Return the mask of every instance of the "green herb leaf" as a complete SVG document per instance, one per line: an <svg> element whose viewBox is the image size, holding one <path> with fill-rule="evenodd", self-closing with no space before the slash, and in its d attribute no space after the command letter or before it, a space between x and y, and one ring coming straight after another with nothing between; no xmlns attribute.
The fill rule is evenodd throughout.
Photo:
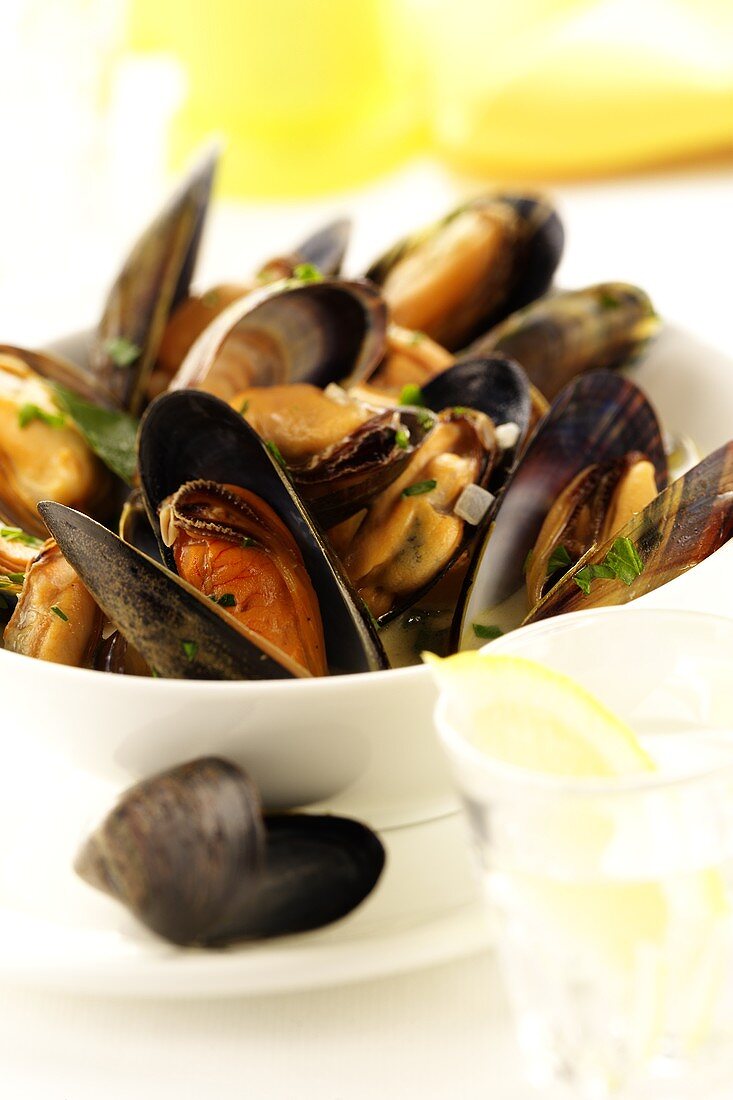
<svg viewBox="0 0 733 1100"><path fill-rule="evenodd" d="M218 291L214 289L211 289L204 294L201 300L203 305L208 308L215 308L219 305L220 299L220 295Z"/></svg>
<svg viewBox="0 0 733 1100"><path fill-rule="evenodd" d="M410 497L424 494L430 492L436 487L437 483L436 479L429 479L416 483L404 489L402 493L402 497Z"/></svg>
<svg viewBox="0 0 733 1100"><path fill-rule="evenodd" d="M17 542L30 547L41 547L43 544L43 540L25 533L22 529L15 527L4 527L0 526L0 539L10 542Z"/></svg>
<svg viewBox="0 0 733 1100"><path fill-rule="evenodd" d="M25 578L25 573L9 573L5 575L10 583L14 584L18 584L23 585Z"/></svg>
<svg viewBox="0 0 733 1100"><path fill-rule="evenodd" d="M303 283L319 282L323 280L323 275L316 265L308 263L302 263L295 266L293 273L293 277L297 280Z"/></svg>
<svg viewBox="0 0 733 1100"><path fill-rule="evenodd" d="M410 440L409 432L406 430L401 428L396 431L395 438L395 445L405 451L409 446Z"/></svg>
<svg viewBox="0 0 733 1100"><path fill-rule="evenodd" d="M239 408L239 412L241 416L245 416L245 415L248 410L250 403L249 399L244 399L241 403Z"/></svg>
<svg viewBox="0 0 733 1100"><path fill-rule="evenodd" d="M190 663L194 660L198 652L199 646L197 642L185 640L181 642L181 648L186 658Z"/></svg>
<svg viewBox="0 0 733 1100"><path fill-rule="evenodd" d="M243 536L240 544L242 548L249 548L257 545L257 540L248 536Z"/></svg>
<svg viewBox="0 0 733 1100"><path fill-rule="evenodd" d="M399 401L399 405L425 407L425 401L423 393L420 387L414 383L407 383L401 390Z"/></svg>
<svg viewBox="0 0 733 1100"><path fill-rule="evenodd" d="M418 330L412 330L410 337L409 344L412 346L416 345L423 341L426 337L424 333Z"/></svg>
<svg viewBox="0 0 733 1100"><path fill-rule="evenodd" d="M151 674L152 678L160 678L160 674L157 669L153 666L150 666Z"/></svg>
<svg viewBox="0 0 733 1100"><path fill-rule="evenodd" d="M71 418L89 446L110 469L125 482L132 485L137 465L137 453L136 442L138 423L136 419L121 411L109 410L90 403L63 386L54 385L58 404Z"/></svg>
<svg viewBox="0 0 733 1100"><path fill-rule="evenodd" d="M435 426L436 420L435 415L425 410L418 409L416 416L419 424L422 429L427 432Z"/></svg>
<svg viewBox="0 0 733 1100"><path fill-rule="evenodd" d="M623 583L629 586L636 577L640 576L644 568L642 560L634 544L629 538L621 537L615 539L613 544L606 556L605 563Z"/></svg>
<svg viewBox="0 0 733 1100"><path fill-rule="evenodd" d="M104 345L104 350L116 366L123 368L129 367L137 361L141 354L141 349L135 344L123 336L119 336L107 340Z"/></svg>
<svg viewBox="0 0 733 1100"><path fill-rule="evenodd" d="M69 621L68 617L58 606L54 605L49 609L59 618L65 622Z"/></svg>
<svg viewBox="0 0 733 1100"><path fill-rule="evenodd" d="M233 607L236 606L236 599L233 593L223 593L218 599L214 599L216 603L223 608Z"/></svg>
<svg viewBox="0 0 733 1100"><path fill-rule="evenodd" d="M616 573L613 567L604 563L590 564L580 569L574 576L574 581L582 590L587 595L589 594L592 581L596 579L612 579L616 577Z"/></svg>
<svg viewBox="0 0 733 1100"><path fill-rule="evenodd" d="M63 415L49 413L35 404L27 403L20 407L18 414L18 422L21 429L25 429L29 424L36 420L40 421L52 428L57 428L65 426L66 419Z"/></svg>
<svg viewBox="0 0 733 1100"><path fill-rule="evenodd" d="M478 623L472 623L474 635L478 638L489 640L493 640L503 635L504 632L497 626L493 625L486 625Z"/></svg>
<svg viewBox="0 0 733 1100"><path fill-rule="evenodd" d="M278 446L272 440L268 440L264 442L270 453L280 466L284 469L286 468L286 462Z"/></svg>
<svg viewBox="0 0 733 1100"><path fill-rule="evenodd" d="M616 296L606 291L602 291L599 297L599 303L604 310L613 310L621 307L622 303Z"/></svg>
<svg viewBox="0 0 733 1100"><path fill-rule="evenodd" d="M467 407L461 406L453 406L451 412L458 416L463 416L469 411Z"/></svg>
<svg viewBox="0 0 733 1100"><path fill-rule="evenodd" d="M554 548L547 565L546 576L550 576L559 569L566 569L571 563L571 558L567 550L564 546L560 545Z"/></svg>

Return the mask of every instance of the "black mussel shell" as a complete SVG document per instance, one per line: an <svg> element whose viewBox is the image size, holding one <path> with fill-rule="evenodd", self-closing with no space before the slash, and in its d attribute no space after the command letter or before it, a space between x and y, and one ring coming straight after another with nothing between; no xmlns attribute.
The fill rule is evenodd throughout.
<svg viewBox="0 0 733 1100"><path fill-rule="evenodd" d="M385 865L384 848L375 834L363 824L351 819L329 815L284 814L265 817L266 839L265 868L229 928L224 925L215 942L227 942L245 939L260 939L309 931L341 919L359 905L376 886Z"/></svg>
<svg viewBox="0 0 733 1100"><path fill-rule="evenodd" d="M85 515L53 502L46 501L39 504L39 511L62 552L104 613L139 652L156 675L169 678L231 680L280 679L306 673L278 649L234 621L232 617L175 575L149 558Z"/></svg>
<svg viewBox="0 0 733 1100"><path fill-rule="evenodd" d="M290 530L298 546L319 601L329 669L333 672L362 672L387 667L387 660L370 616L352 588L334 554L285 472L253 429L232 408L212 395L199 391L185 390L163 395L151 404L142 420L139 439L139 460L141 484L152 524L158 529L158 514L161 504L183 484L200 479L239 486L259 495L272 507ZM170 568L175 568L171 551L161 544L161 551Z"/></svg>
<svg viewBox="0 0 733 1100"><path fill-rule="evenodd" d="M122 539L149 557L163 564L163 560L157 536L148 516L144 501L143 495L140 489L134 489L130 494L124 504L120 518L118 532Z"/></svg>
<svg viewBox="0 0 733 1100"><path fill-rule="evenodd" d="M323 528L327 529L344 521L369 505L373 499L398 477L427 433L435 425L435 419L423 410L405 407L386 410L369 419L343 440L301 467L292 468L290 472L297 490Z"/></svg>
<svg viewBox="0 0 733 1100"><path fill-rule="evenodd" d="M517 193L504 193L499 196L516 210L527 228L527 234L521 273L516 285L501 308L501 316L506 316L530 302L543 296L549 289L563 253L565 236L563 224L557 212L545 198Z"/></svg>
<svg viewBox="0 0 733 1100"><path fill-rule="evenodd" d="M484 612L501 604L523 586L525 558L535 544L547 512L561 491L588 465L620 459L634 450L643 454L653 463L660 491L667 482L667 462L657 417L643 393L631 381L609 371L597 371L577 378L562 391L535 432L508 479L499 500L494 523L485 530L474 551L454 615L451 637L452 649L460 649L471 641L471 625Z"/></svg>
<svg viewBox="0 0 733 1100"><path fill-rule="evenodd" d="M228 943L305 932L343 918L367 897L379 880L385 864L384 848L374 833L357 821L333 816L277 815L263 819L258 794L247 774L227 760L211 757L198 759L159 774L128 790L83 847L74 866L84 880L123 903L154 932L179 945L221 946Z"/></svg>
<svg viewBox="0 0 733 1100"><path fill-rule="evenodd" d="M351 230L351 221L347 218L341 218L326 224L296 246L294 252L300 262L312 264L324 276L338 275L348 246Z"/></svg>
<svg viewBox="0 0 733 1100"><path fill-rule="evenodd" d="M179 945L205 942L244 907L263 868L265 857L265 833L257 791L245 773L226 760L213 757L192 761L147 779L125 792L120 800L81 849L74 867L83 880L123 902L149 929Z"/></svg>
<svg viewBox="0 0 733 1100"><path fill-rule="evenodd" d="M386 342L387 308L378 291L366 281L328 278L304 283L291 280L274 283L237 300L220 313L196 340L170 385L170 390L200 389L230 401L249 386L307 382L323 388L331 382L354 382L369 376L383 356Z"/></svg>
<svg viewBox="0 0 733 1100"><path fill-rule="evenodd" d="M187 296L201 239L217 162L217 151L206 153L167 204L134 245L109 293L91 348L91 367L101 383L113 393L119 405L135 414L139 412L145 400L149 378L169 314Z"/></svg>
<svg viewBox="0 0 733 1100"><path fill-rule="evenodd" d="M728 442L665 489L603 546L592 548L531 610L525 622L532 622L573 611L625 603L654 590L698 564L725 544L733 535L733 442ZM581 569L604 562L617 539L629 539L639 557L640 569L627 583L617 577L593 579L587 592L574 581Z"/></svg>
<svg viewBox="0 0 733 1100"><path fill-rule="evenodd" d="M462 358L453 365L436 375L421 388L426 406L436 412L453 407L468 407L487 414L495 426L511 422L517 424L522 436L526 430L529 420L531 405L528 381L522 369L513 361L502 356L482 358Z"/></svg>

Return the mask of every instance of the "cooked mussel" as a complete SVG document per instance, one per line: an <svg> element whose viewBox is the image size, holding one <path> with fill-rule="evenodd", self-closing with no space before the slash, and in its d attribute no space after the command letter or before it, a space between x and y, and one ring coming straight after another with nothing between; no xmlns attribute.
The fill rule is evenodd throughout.
<svg viewBox="0 0 733 1100"><path fill-rule="evenodd" d="M395 324L424 333L451 351L463 347L475 336L523 304L546 292L562 253L563 233L558 215L545 200L537 197L502 193L478 197L462 205L440 221L399 242L368 269L367 277L382 287Z"/></svg>
<svg viewBox="0 0 733 1100"><path fill-rule="evenodd" d="M639 452L632 452L622 457L605 463L593 463L580 472L559 495L547 515L527 564L526 573L529 604L532 608L542 597L587 551L590 546L607 543L636 514L658 495L656 472L652 462Z"/></svg>
<svg viewBox="0 0 733 1100"><path fill-rule="evenodd" d="M11 355L0 355L0 514L30 534L45 536L45 528L37 513L37 502L49 497L84 510L93 511L103 507L111 486L111 479L107 471L91 450L71 419L62 412L48 383L33 370L24 359Z"/></svg>
<svg viewBox="0 0 733 1100"><path fill-rule="evenodd" d="M161 532L162 506L187 483L202 481L236 487L255 497L284 524L297 547L320 607L328 668L333 672L354 672L386 667L386 659L369 615L356 596L334 554L274 455L246 422L234 410L210 394L189 390L170 393L157 399L146 412L141 425L139 448L141 482L151 523ZM175 554L161 537L161 549L169 568L176 569ZM255 531L246 536L262 542Z"/></svg>
<svg viewBox="0 0 733 1100"><path fill-rule="evenodd" d="M367 509L328 532L350 578L374 616L384 623L416 601L457 559L474 529L493 505L494 499L484 488L499 450L492 421L481 413L468 409L443 411L398 478L373 500Z"/></svg>
<svg viewBox="0 0 733 1100"><path fill-rule="evenodd" d="M625 603L654 590L692 568L724 545L733 536L733 442L729 442L674 482L603 543L599 538L531 611L526 621L530 622L577 610Z"/></svg>
<svg viewBox="0 0 733 1100"><path fill-rule="evenodd" d="M495 352L508 355L520 363L532 383L551 401L574 377L590 369L622 367L636 359L659 327L659 319L647 294L639 288L626 283L608 282L580 290L563 292L536 301L510 316L472 344L470 352L476 355Z"/></svg>
<svg viewBox="0 0 733 1100"><path fill-rule="evenodd" d="M423 333L409 330L390 322L387 328L384 355L381 361L365 382L358 384L355 393L367 401L380 404L393 402L407 385L422 386L437 374L453 364L455 356Z"/></svg>
<svg viewBox="0 0 733 1100"><path fill-rule="evenodd" d="M115 624L129 644L134 646L156 676L185 679L221 679L225 680L276 679L308 675L307 671L265 639L253 633L187 583L85 515L47 500L40 505L41 514L67 561L109 621Z"/></svg>
<svg viewBox="0 0 733 1100"><path fill-rule="evenodd" d="M50 662L78 667L90 667L101 636L103 617L95 601L53 540L48 540L42 550L29 566L12 616L4 632L4 649Z"/></svg>
<svg viewBox="0 0 733 1100"><path fill-rule="evenodd" d="M230 402L231 406L243 416L260 437L272 444L290 467L300 466L342 441L367 421L374 414L374 410L360 401L350 397L338 386L330 386L325 390L308 383L292 383L283 385L249 387L236 395Z"/></svg>
<svg viewBox="0 0 733 1100"><path fill-rule="evenodd" d="M212 287L200 294L189 294L171 312L158 349L155 371L150 383L151 397L165 390L195 341L209 324L228 306L257 288L280 280L292 278L302 272L313 272L326 276L338 274L348 241L351 224L345 218L326 225L295 247L291 253L270 260L261 267L255 278L242 283L222 284Z"/></svg>
<svg viewBox="0 0 733 1100"><path fill-rule="evenodd" d="M151 930L178 945L213 946L307 931L345 917L368 896L380 878L385 862L384 849L375 834L356 821L332 816L284 815L263 818L258 794L247 774L227 760L213 757L197 759L155 776L126 791L78 854L75 869L85 881L125 904Z"/></svg>
<svg viewBox="0 0 733 1100"><path fill-rule="evenodd" d="M148 385L165 327L172 310L187 296L205 221L217 159L214 151L204 156L169 202L138 240L126 260L108 296L90 351L92 369L105 387L113 393L120 407L138 413L146 401Z"/></svg>
<svg viewBox="0 0 733 1100"><path fill-rule="evenodd" d="M325 279L306 283L279 283L255 292L229 306L200 334L171 383L171 390L191 388L203 390L230 401L248 387L306 381L322 387L331 382L366 377L383 355L386 324L386 307L379 293L366 282Z"/></svg>
<svg viewBox="0 0 733 1100"><path fill-rule="evenodd" d="M475 641L473 626L493 613L524 588L524 571L552 505L591 463L603 470L609 464L626 461L628 454L641 453L652 465L656 489L665 488L667 475L666 457L657 417L642 392L630 381L609 371L596 371L576 379L559 394L507 480L492 527L483 530L471 561L457 605L452 628L452 648L470 647ZM526 610L511 610L509 626L518 625Z"/></svg>
<svg viewBox="0 0 733 1100"><path fill-rule="evenodd" d="M161 503L159 514L161 537L173 556L177 573L251 631L269 641L315 675L326 675L325 646L318 600L297 545L288 528L263 498L239 486L200 480L185 483Z"/></svg>

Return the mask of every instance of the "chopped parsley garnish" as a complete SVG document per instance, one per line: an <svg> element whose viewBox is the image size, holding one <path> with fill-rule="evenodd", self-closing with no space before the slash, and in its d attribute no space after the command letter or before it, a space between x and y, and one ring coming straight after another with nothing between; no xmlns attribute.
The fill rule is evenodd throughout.
<svg viewBox="0 0 733 1100"><path fill-rule="evenodd" d="M267 440L265 443L266 447L275 460L282 468L286 467L285 459L277 445L272 440Z"/></svg>
<svg viewBox="0 0 733 1100"><path fill-rule="evenodd" d="M413 330L410 335L409 344L412 346L418 344L423 341L426 337L424 333L418 330Z"/></svg>
<svg viewBox="0 0 733 1100"><path fill-rule="evenodd" d="M116 366L123 368L129 367L139 359L141 354L141 348L131 341L121 335L107 340L104 346L104 350Z"/></svg>
<svg viewBox="0 0 733 1100"><path fill-rule="evenodd" d="M402 493L402 497L410 497L424 494L430 492L436 487L437 483L436 479L428 479L417 483L416 483L404 489Z"/></svg>
<svg viewBox="0 0 733 1100"><path fill-rule="evenodd" d="M409 447L410 439L409 432L406 430L401 428L396 431L395 438L395 445L401 449L405 450Z"/></svg>
<svg viewBox="0 0 733 1100"><path fill-rule="evenodd" d="M308 263L302 263L295 266L293 273L293 277L297 280L303 283L319 282L323 280L323 275L316 265Z"/></svg>
<svg viewBox="0 0 733 1100"><path fill-rule="evenodd" d="M601 578L620 580L628 586L643 572L644 564L634 544L629 538L621 537L615 539L603 562L584 566L572 578L585 595L589 594L592 581Z"/></svg>
<svg viewBox="0 0 733 1100"><path fill-rule="evenodd" d="M454 415L461 416L465 415L469 411L467 407L461 406L453 406L451 411Z"/></svg>
<svg viewBox="0 0 733 1100"><path fill-rule="evenodd" d="M472 623L474 635L478 638L489 640L494 640L503 635L503 631L498 626L492 625L486 625L478 623Z"/></svg>
<svg viewBox="0 0 733 1100"><path fill-rule="evenodd" d="M236 606L236 599L233 593L223 593L219 598L212 597L219 606L223 608L227 608Z"/></svg>
<svg viewBox="0 0 733 1100"><path fill-rule="evenodd" d="M239 412L241 416L245 416L245 415L248 410L250 403L249 399L244 399L241 403L239 408Z"/></svg>
<svg viewBox="0 0 733 1100"><path fill-rule="evenodd" d="M35 404L27 403L20 407L18 414L18 422L21 429L25 429L33 421L38 420L53 428L63 427L66 421L65 416L60 413L55 414L47 412Z"/></svg>
<svg viewBox="0 0 733 1100"><path fill-rule="evenodd" d="M5 575L7 579L11 584L18 584L23 585L25 578L25 573L9 573Z"/></svg>
<svg viewBox="0 0 733 1100"><path fill-rule="evenodd" d="M208 308L216 308L220 301L220 295L218 291L214 289L211 289L204 294L201 300L203 305Z"/></svg>
<svg viewBox="0 0 733 1100"><path fill-rule="evenodd" d="M243 536L240 544L242 548L249 548L257 545L257 540L248 536Z"/></svg>
<svg viewBox="0 0 733 1100"><path fill-rule="evenodd" d="M64 613L62 609L55 605L52 605L50 609L52 613L53 613L64 622L69 622L68 616Z"/></svg>
<svg viewBox="0 0 733 1100"><path fill-rule="evenodd" d="M151 672L151 676L154 678L160 678L160 674L157 669L153 666L150 666Z"/></svg>
<svg viewBox="0 0 733 1100"><path fill-rule="evenodd" d="M434 415L425 410L418 409L416 416L420 427L425 431L429 431L435 426L436 420Z"/></svg>
<svg viewBox="0 0 733 1100"><path fill-rule="evenodd" d="M422 390L416 383L409 383L404 385L400 393L399 404L406 406L416 406L420 407L425 406L425 402Z"/></svg>
<svg viewBox="0 0 733 1100"><path fill-rule="evenodd" d="M136 439L138 424L136 419L121 411L107 409L88 402L70 390L57 384L54 388L59 406L70 417L90 447L114 473L131 485L134 479L137 463Z"/></svg>
<svg viewBox="0 0 733 1100"><path fill-rule="evenodd" d="M567 550L562 544L554 548L547 565L546 576L550 576L559 569L567 569L571 564L571 557Z"/></svg>
<svg viewBox="0 0 733 1100"><path fill-rule="evenodd" d="M30 547L39 547L43 545L43 540L27 534L20 528L12 527L4 527L0 526L0 538L10 542L17 542Z"/></svg>
<svg viewBox="0 0 733 1100"><path fill-rule="evenodd" d="M181 643L182 650L187 660L191 662L195 659L198 652L199 646L197 642L184 640Z"/></svg>
<svg viewBox="0 0 733 1100"><path fill-rule="evenodd" d="M623 304L618 297L607 291L602 291L599 297L599 301L602 308L606 310L618 309Z"/></svg>

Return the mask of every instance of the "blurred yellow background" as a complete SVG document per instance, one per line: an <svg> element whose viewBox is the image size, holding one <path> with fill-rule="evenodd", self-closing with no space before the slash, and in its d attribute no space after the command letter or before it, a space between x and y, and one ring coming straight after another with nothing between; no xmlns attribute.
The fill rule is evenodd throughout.
<svg viewBox="0 0 733 1100"><path fill-rule="evenodd" d="M181 75L181 103L171 122L170 155L178 167L205 137L216 131L228 141L221 186L225 194L274 197L329 192L376 176L423 150L433 150L454 166L474 174L521 179L596 175L728 149L733 135L733 3L729 0L340 0L210 0L205 4L182 4L174 0L130 0L126 43L133 55L171 59Z"/></svg>

